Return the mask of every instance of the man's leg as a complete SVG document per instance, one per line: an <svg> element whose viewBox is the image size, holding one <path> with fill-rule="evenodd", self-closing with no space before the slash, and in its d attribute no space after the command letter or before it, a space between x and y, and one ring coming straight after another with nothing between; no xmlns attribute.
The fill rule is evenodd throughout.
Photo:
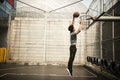
<svg viewBox="0 0 120 80"><path fill-rule="evenodd" d="M70 55L68 64L68 68L72 76L72 70L73 62L75 57L76 51L76 46L70 46Z"/></svg>
<svg viewBox="0 0 120 80"><path fill-rule="evenodd" d="M72 77L72 55L73 49L72 51L72 47L71 45L69 49L70 51L70 55L68 63L68 70L70 71L68 71L71 75Z"/></svg>
<svg viewBox="0 0 120 80"><path fill-rule="evenodd" d="M75 57L76 51L76 49L77 51L76 46L72 46L72 50L71 59L71 72L72 70L73 64Z"/></svg>

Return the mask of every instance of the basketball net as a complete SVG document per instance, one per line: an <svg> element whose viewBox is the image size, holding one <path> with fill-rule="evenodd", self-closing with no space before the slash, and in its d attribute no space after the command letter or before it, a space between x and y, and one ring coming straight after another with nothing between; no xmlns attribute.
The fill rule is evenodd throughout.
<svg viewBox="0 0 120 80"><path fill-rule="evenodd" d="M89 25L90 21L91 20L86 20L91 17L90 16L85 14L86 15L81 15L80 18L81 21L82 19L82 23L83 27L82 25L82 30L86 30Z"/></svg>

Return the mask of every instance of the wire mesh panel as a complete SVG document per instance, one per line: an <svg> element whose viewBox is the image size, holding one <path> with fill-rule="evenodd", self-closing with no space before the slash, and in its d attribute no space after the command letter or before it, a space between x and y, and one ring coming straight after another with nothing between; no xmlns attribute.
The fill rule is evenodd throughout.
<svg viewBox="0 0 120 80"><path fill-rule="evenodd" d="M111 21L111 22L104 22L102 28L102 33L103 37L102 35L103 43L102 47L104 48L102 48L103 52L103 58L105 58L110 61L111 60L115 61L115 62L119 63L119 58L118 60L119 53L117 52L119 52L118 48L119 44L119 37L120 35L119 30L120 30L119 26L119 22L117 21L113 21L115 22ZM114 7L111 8L106 12L110 15L117 16L119 16L119 9L118 11L119 7L119 2L115 5L114 6ZM114 4L114 2L112 2L113 4ZM111 3L108 4L110 4L113 5ZM113 0L109 0L111 1Z"/></svg>
<svg viewBox="0 0 120 80"><path fill-rule="evenodd" d="M114 32L115 38L120 38L120 29L119 25L120 27L120 22L115 22L114 25L114 30L115 34Z"/></svg>
<svg viewBox="0 0 120 80"><path fill-rule="evenodd" d="M104 24L103 22L102 31L102 39L105 40L111 40L112 38L112 22L105 22Z"/></svg>
<svg viewBox="0 0 120 80"><path fill-rule="evenodd" d="M113 45L112 41L106 41L108 42L103 42L102 44L102 48L103 54L102 52L103 56L103 59L107 59L109 61L113 61Z"/></svg>
<svg viewBox="0 0 120 80"><path fill-rule="evenodd" d="M26 18L26 17L31 18L45 18L45 12L32 8L27 6L28 7L25 7L17 8L15 15L16 14L15 16L17 17Z"/></svg>
<svg viewBox="0 0 120 80"><path fill-rule="evenodd" d="M117 0L103 0L103 4L104 12L106 12L119 1Z"/></svg>
<svg viewBox="0 0 120 80"><path fill-rule="evenodd" d="M102 40L112 40L113 35L112 31L113 33L112 29L113 31L113 23L112 22L108 22L104 21L102 25ZM111 8L109 11L106 12L110 15L113 15L112 10Z"/></svg>
<svg viewBox="0 0 120 80"><path fill-rule="evenodd" d="M70 34L68 30L68 27L71 23L71 19L72 21L73 14L76 10L80 12L85 12L86 8L82 3L76 4L77 5L73 7L72 5L81 1L74 2L76 3L69 3L73 1L63 1L66 3L62 4L64 2L59 1L50 1L42 1L42 0L37 3L34 0L32 4L31 5L31 1L25 0L27 1L17 1L17 7L16 12L12 13L12 17L14 14L15 18L12 22L11 27L11 36L10 40L11 46L11 54L12 60L16 62L20 62L23 64L27 63L32 64L43 64L41 63L55 64L59 63L60 64L67 64L69 57L70 36ZM76 55L75 62L73 63L78 64L84 63L84 48L85 44L80 42L85 41L82 39L85 39L84 34L84 30L79 36L78 34L77 47L78 49ZM79 19L78 17L75 21L75 28L78 28L79 26ZM48 2L50 3L53 2L53 4L48 5ZM58 2L61 4L59 6L58 4ZM63 6L62 9L60 6ZM82 6L83 7L78 7L78 6ZM39 7L38 5L39 3Z"/></svg>
<svg viewBox="0 0 120 80"><path fill-rule="evenodd" d="M102 27L102 55L103 59L105 59L109 61L113 61L114 57L113 59L113 41L112 43L113 35L113 22L103 22ZM112 15L112 10L110 10L108 11L109 15ZM108 57L108 55L109 55L109 56Z"/></svg>
<svg viewBox="0 0 120 80"><path fill-rule="evenodd" d="M94 17L97 18L101 19L99 18L101 18L101 14L103 16L115 16L115 17L120 15L120 10L119 12L120 6L120 2L117 0L93 0L93 1L90 6L87 12L87 15L90 15L92 17L90 21L90 25L88 27L86 31L86 56L91 56L107 59L109 61L113 60L114 61L118 63L119 63L119 59L118 58L119 54L118 45L119 47L120 34L119 21L102 21L98 22L100 21L96 21L95 22ZM104 13L105 11L105 14L103 15L102 14Z"/></svg>
<svg viewBox="0 0 120 80"><path fill-rule="evenodd" d="M120 45L120 40L116 40L114 41L115 43L115 62L120 64L120 57L119 59L120 55L120 47L119 49Z"/></svg>
<svg viewBox="0 0 120 80"><path fill-rule="evenodd" d="M120 22L119 21L115 21L117 22L114 22L114 34L115 38L120 37L120 29L119 25L120 27ZM120 16L120 10L119 12L120 7L119 3L120 5L120 1L116 6L114 12L115 17L116 16Z"/></svg>
<svg viewBox="0 0 120 80"><path fill-rule="evenodd" d="M120 55L120 48L119 50L120 44L120 22L118 21L116 22L114 22L114 41L115 45L114 43L115 49L115 62L119 63L120 65L120 57L119 59ZM119 3L120 5L120 2L118 2L118 3L114 9L114 15L116 16L120 16L120 10L119 12L120 7Z"/></svg>

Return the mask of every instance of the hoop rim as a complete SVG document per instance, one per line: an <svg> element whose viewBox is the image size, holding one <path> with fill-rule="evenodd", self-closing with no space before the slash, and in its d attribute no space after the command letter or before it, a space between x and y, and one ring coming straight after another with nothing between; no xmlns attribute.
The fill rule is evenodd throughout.
<svg viewBox="0 0 120 80"><path fill-rule="evenodd" d="M79 16L80 20L82 17L88 18L93 17L89 15L83 15Z"/></svg>

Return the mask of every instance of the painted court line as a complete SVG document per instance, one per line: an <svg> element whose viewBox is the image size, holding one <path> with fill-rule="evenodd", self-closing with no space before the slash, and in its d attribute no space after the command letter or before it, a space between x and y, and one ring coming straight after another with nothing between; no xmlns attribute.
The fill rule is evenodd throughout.
<svg viewBox="0 0 120 80"><path fill-rule="evenodd" d="M23 68L26 68L24 67L14 67L16 68L12 68L0 69L0 71L11 70ZM29 68L31 67L26 67Z"/></svg>
<svg viewBox="0 0 120 80"><path fill-rule="evenodd" d="M25 75L30 76L34 75L32 76L60 76L63 77L61 76L65 77L69 75L63 75L51 74L33 74L21 73L6 73L9 75L21 75L25 76Z"/></svg>
<svg viewBox="0 0 120 80"><path fill-rule="evenodd" d="M79 77L77 78L82 77L96 77L94 76L74 76L64 75L52 74L32 74L20 73L8 73L5 75L11 75L24 76L47 76L60 77Z"/></svg>

